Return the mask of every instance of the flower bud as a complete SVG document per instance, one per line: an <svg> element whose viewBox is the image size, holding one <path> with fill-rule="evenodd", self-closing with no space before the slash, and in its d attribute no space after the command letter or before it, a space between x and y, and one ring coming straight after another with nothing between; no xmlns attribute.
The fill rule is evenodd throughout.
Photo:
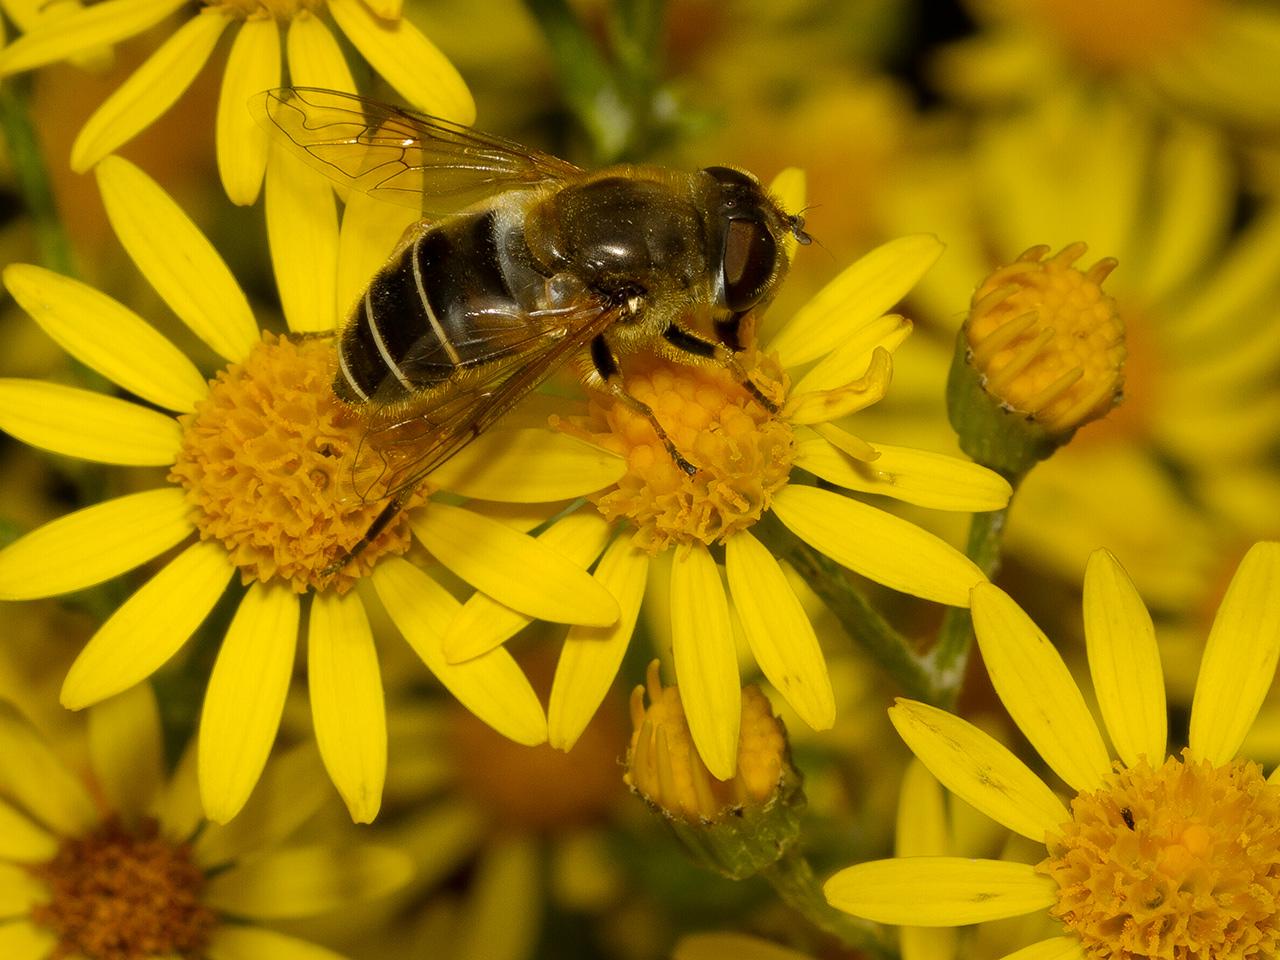
<svg viewBox="0 0 1280 960"><path fill-rule="evenodd" d="M754 684L743 688L737 771L731 780L719 781L706 769L693 744L677 687L660 685L658 662L651 663L647 676L648 708L643 705L647 686L638 686L632 693L631 710L634 730L628 754L625 781L664 820L699 864L736 880L752 876L779 859L793 845L799 834L799 816L805 804L800 775L792 765L785 730L764 694Z"/></svg>
<svg viewBox="0 0 1280 960"><path fill-rule="evenodd" d="M1124 327L1113 300L1100 286L1117 264L1113 258L1102 259L1085 272L1073 266L1087 248L1078 241L1047 260L1048 246L1033 246L1013 262L994 271L974 292L969 315L959 334L948 387L949 416L965 451L976 461L1010 475L1021 475L1068 440L1081 425L1104 416L1121 399L1125 354Z"/></svg>

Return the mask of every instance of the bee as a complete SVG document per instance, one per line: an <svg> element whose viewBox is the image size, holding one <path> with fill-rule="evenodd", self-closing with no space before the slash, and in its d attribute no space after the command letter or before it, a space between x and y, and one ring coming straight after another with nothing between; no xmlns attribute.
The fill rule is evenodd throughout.
<svg viewBox="0 0 1280 960"><path fill-rule="evenodd" d="M376 490L388 503L338 568L355 556L388 524L423 478L489 427L560 366L570 366L587 389L600 391L646 418L678 467L692 475L697 470L674 445L650 408L627 391L619 360L642 350L683 363L726 367L758 403L776 413L776 405L753 383L738 359L742 322L769 302L790 266L785 236L809 244L802 216L785 212L752 174L718 165L690 173L649 165L617 165L590 172L548 154L445 120L337 91L296 87L266 91L254 105L260 119L299 158L349 190L418 209L423 214L361 295L337 337L333 393L366 420L366 437L387 464Z"/></svg>

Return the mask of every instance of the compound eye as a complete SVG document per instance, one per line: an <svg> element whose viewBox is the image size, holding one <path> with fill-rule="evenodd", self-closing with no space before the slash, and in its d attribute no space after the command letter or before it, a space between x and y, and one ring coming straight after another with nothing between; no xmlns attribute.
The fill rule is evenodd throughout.
<svg viewBox="0 0 1280 960"><path fill-rule="evenodd" d="M777 251L774 239L761 224L750 220L732 220L728 222L723 259L724 299L726 308L736 312L748 310L760 300L774 271Z"/></svg>

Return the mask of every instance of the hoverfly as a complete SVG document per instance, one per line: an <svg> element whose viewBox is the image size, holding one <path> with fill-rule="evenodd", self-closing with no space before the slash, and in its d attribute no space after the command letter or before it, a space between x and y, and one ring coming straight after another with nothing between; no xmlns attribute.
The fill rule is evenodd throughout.
<svg viewBox="0 0 1280 960"><path fill-rule="evenodd" d="M785 234L807 245L803 217L786 213L749 173L717 165L691 174L649 165L622 165L589 172L558 158L455 123L336 91L295 86L262 93L255 107L293 152L339 185L424 212L354 305L337 339L334 393L367 420L367 440L378 448L390 471L378 483L387 504L341 567L385 527L424 477L495 422L558 367L569 364L587 388L602 391L648 419L675 462L690 475L697 470L675 447L650 408L626 392L619 358L646 350L683 363L723 365L766 408L777 409L750 380L738 359L740 326L747 315L767 304L788 268Z"/></svg>

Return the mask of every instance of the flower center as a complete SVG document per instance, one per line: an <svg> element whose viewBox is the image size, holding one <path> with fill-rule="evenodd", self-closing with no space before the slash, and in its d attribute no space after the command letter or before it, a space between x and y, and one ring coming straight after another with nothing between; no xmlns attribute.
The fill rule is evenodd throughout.
<svg viewBox="0 0 1280 960"><path fill-rule="evenodd" d="M266 334L245 359L221 371L194 412L182 417L183 443L169 478L184 487L202 538L222 541L245 582L283 580L296 590L332 588L344 593L386 553L405 553L410 543L408 522L403 511L356 557L335 573L330 569L362 539L384 504L376 498L376 485L386 466L381 456L362 441L365 432L360 418L331 393L332 342L328 339L292 340Z"/></svg>
<svg viewBox="0 0 1280 960"><path fill-rule="evenodd" d="M1104 70L1152 66L1175 53L1182 44L1196 35L1214 4L1211 0L1036 0L1030 5L1031 11L1056 38L1087 63Z"/></svg>
<svg viewBox="0 0 1280 960"><path fill-rule="evenodd" d="M1101 290L1101 283L1117 264L1111 259L1101 260L1086 272L1072 266L1087 248L1076 242L1045 261L1047 246L1032 247L1009 265L998 268L976 289L965 329L974 366L983 374L985 390L1010 408L1035 420L1052 433L1065 432L1106 414L1117 401L1122 387L1125 355L1124 327L1112 299Z"/></svg>
<svg viewBox="0 0 1280 960"><path fill-rule="evenodd" d="M794 455L791 425L771 414L723 368L697 367L639 354L623 365L628 393L651 408L677 450L698 470L690 477L674 461L646 417L622 404L593 396L587 417L559 423L561 427L626 458L628 470L615 487L590 498L608 519L627 518L636 526L635 543L654 553L671 545L699 541L709 545L753 525L770 505L773 494L786 484ZM755 354L745 365L765 396L784 397L788 383L778 363Z"/></svg>
<svg viewBox="0 0 1280 960"><path fill-rule="evenodd" d="M150 821L134 834L110 820L87 837L64 839L54 859L33 869L33 873L50 887L51 901L33 908L33 922L54 932L59 940L51 958L82 957L91 960L138 960L163 956L203 956L218 916L199 900L206 877L192 861L188 845L175 845L159 836L156 824Z"/></svg>
<svg viewBox="0 0 1280 960"><path fill-rule="evenodd" d="M1047 841L1049 856L1036 868L1058 882L1058 902L1051 912L1079 937L1088 957L1111 960L1218 960L1274 957L1280 949L1280 787L1267 783L1256 763L1240 760L1219 767L1184 755L1169 759L1157 770L1144 763L1111 774L1102 790L1078 795L1072 802L1072 819Z"/></svg>
<svg viewBox="0 0 1280 960"><path fill-rule="evenodd" d="M207 6L224 11L242 19L255 19L268 17L286 22L304 11L315 13L322 12L326 6L325 0L206 0Z"/></svg>

